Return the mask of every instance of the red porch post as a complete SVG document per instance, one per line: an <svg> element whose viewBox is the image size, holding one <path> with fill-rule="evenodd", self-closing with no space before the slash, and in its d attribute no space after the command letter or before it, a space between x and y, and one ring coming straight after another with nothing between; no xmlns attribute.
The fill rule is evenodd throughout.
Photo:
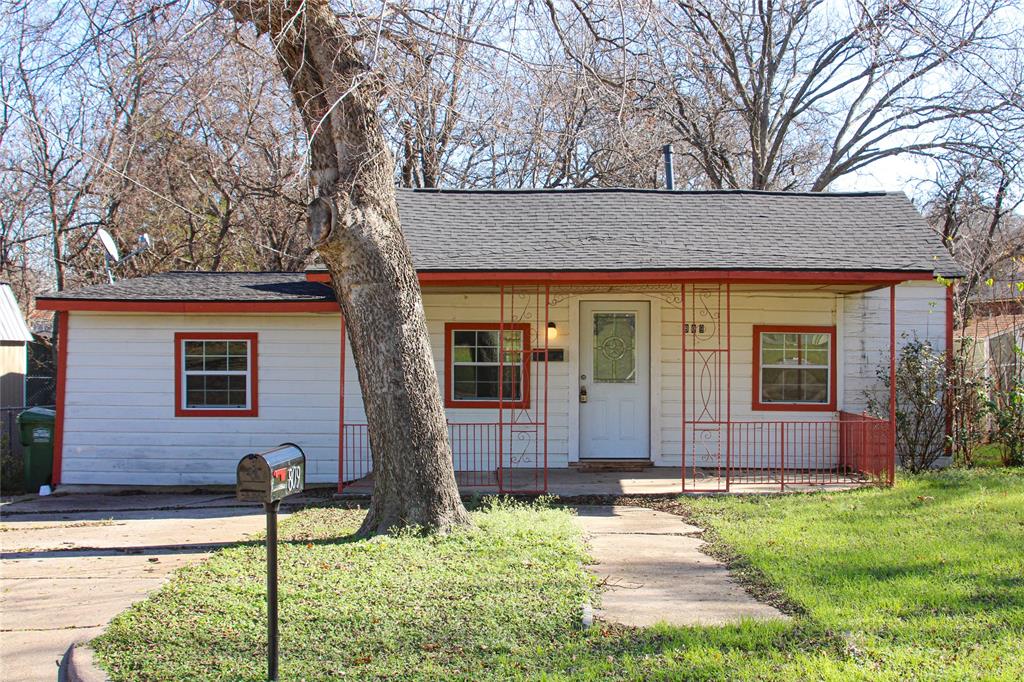
<svg viewBox="0 0 1024 682"><path fill-rule="evenodd" d="M503 374L504 368L504 343L505 287L503 283L499 287L499 343L498 366L498 463L497 480L499 492L504 492L503 464L504 456L504 440L503 436L504 420ZM513 289L513 301L514 299L514 287Z"/></svg>
<svg viewBox="0 0 1024 682"><path fill-rule="evenodd" d="M680 282L680 297L681 324L680 328L681 336L681 353L680 357L681 377L681 482L681 491L686 492L686 469L687 465L686 456L686 401L687 397L686 376L686 368L687 350L686 346L687 336L686 313L686 282Z"/></svg>
<svg viewBox="0 0 1024 682"><path fill-rule="evenodd" d="M890 385L889 408L889 446L888 485L894 484L896 449L896 320L896 285L890 285L890 318L889 322L890 340L890 371L889 375Z"/></svg>
<svg viewBox="0 0 1024 682"><path fill-rule="evenodd" d="M726 295L726 411L726 491L730 491L731 477L731 449L732 444L731 435L732 424L731 419L731 338L731 283L725 283Z"/></svg>
<svg viewBox="0 0 1024 682"><path fill-rule="evenodd" d="M69 311L60 311L56 313L57 319L57 367L55 404L56 412L53 440L52 484L55 488L62 483L62 464L65 416L66 410L66 386L68 357Z"/></svg>
<svg viewBox="0 0 1024 682"><path fill-rule="evenodd" d="M340 318L340 372L339 395L339 424L338 447L338 483L337 488L339 494L343 492L344 469L345 425L345 394L346 360L346 324L343 314Z"/></svg>
<svg viewBox="0 0 1024 682"><path fill-rule="evenodd" d="M548 487L548 414L549 350L548 326L550 322L550 286L548 283L545 287L545 320L544 325L541 331L544 337L544 386L543 429L544 433L543 456L544 467L543 474L543 492L547 493Z"/></svg>

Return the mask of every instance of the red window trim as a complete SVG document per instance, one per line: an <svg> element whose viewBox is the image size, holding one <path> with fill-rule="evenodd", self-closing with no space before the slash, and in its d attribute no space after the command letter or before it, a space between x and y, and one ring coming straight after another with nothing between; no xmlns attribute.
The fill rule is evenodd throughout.
<svg viewBox="0 0 1024 682"><path fill-rule="evenodd" d="M752 410L817 412L836 411L837 378L836 326L765 325L753 325L753 359L752 363L753 373L752 384L753 388L752 403ZM761 360L761 333L774 333L826 333L830 335L829 400L828 404L787 403L773 402L767 403L761 402L760 395Z"/></svg>
<svg viewBox="0 0 1024 682"><path fill-rule="evenodd" d="M452 332L459 330L518 330L522 332L523 341L522 388L522 400L518 401L503 400L501 404L507 408L528 409L530 404L530 371L531 363L530 325L526 323L511 323L505 324L481 322L446 323L444 328L445 340L444 370L445 384L445 407L452 408L495 409L499 407L499 400L455 400L453 396L454 386L452 379Z"/></svg>
<svg viewBox="0 0 1024 682"><path fill-rule="evenodd" d="M254 332L179 332L174 334L175 366L175 417L258 417L258 334ZM250 405L248 409L191 409L183 407L183 343L186 340L249 340L250 392Z"/></svg>

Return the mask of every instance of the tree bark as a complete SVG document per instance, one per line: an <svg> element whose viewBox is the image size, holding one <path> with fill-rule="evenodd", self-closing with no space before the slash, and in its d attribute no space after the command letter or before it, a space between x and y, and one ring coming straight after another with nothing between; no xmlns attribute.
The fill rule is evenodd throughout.
<svg viewBox="0 0 1024 682"><path fill-rule="evenodd" d="M373 457L374 477L372 503L359 533L368 536L408 525L442 532L470 522L456 485L446 422L416 273L401 229L394 188L394 162L376 113L380 100L379 88L346 27L325 0L216 0L240 23L251 23L261 33L267 33L275 47L278 61L302 116L309 140L311 167L317 196L308 206L308 232L329 271L343 313L361 385Z"/></svg>

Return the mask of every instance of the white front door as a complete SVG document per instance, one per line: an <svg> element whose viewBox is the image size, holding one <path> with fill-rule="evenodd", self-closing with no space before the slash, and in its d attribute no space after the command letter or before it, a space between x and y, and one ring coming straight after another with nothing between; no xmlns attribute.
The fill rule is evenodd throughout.
<svg viewBox="0 0 1024 682"><path fill-rule="evenodd" d="M650 380L650 307L648 302L618 301L585 301L580 304L579 422L580 426L580 458L649 458Z"/></svg>

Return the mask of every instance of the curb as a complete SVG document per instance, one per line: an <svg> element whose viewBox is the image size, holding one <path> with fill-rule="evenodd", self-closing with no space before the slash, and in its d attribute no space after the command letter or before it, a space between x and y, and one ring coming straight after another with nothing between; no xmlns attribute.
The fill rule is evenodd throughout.
<svg viewBox="0 0 1024 682"><path fill-rule="evenodd" d="M88 647L87 642L77 642L70 645L61 659L58 671L58 682L108 682L109 678L94 662L92 649Z"/></svg>

